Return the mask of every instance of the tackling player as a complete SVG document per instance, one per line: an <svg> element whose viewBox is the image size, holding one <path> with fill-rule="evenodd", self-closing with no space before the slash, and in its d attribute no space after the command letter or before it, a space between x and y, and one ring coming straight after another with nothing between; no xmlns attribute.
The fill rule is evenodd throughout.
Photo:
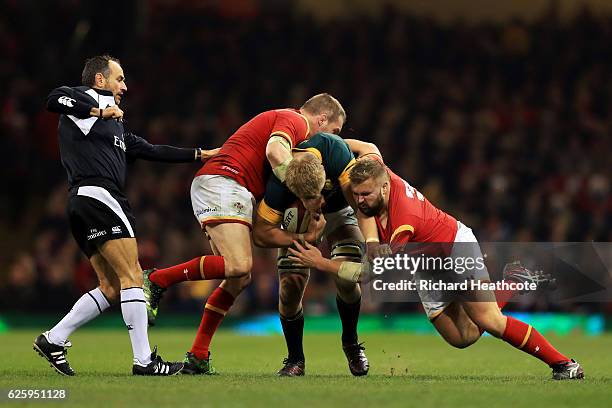
<svg viewBox="0 0 612 408"><path fill-rule="evenodd" d="M270 177L263 201L259 205L253 232L255 245L266 247L280 248L277 265L279 276L279 314L288 350L288 356L284 361L284 366L277 372L281 376L301 376L305 374L305 359L302 343L304 320L302 300L310 272L308 268L301 267L288 259L287 250L295 238L295 232L300 232L299 227L292 229L288 220L283 220L283 214L299 197L315 220L310 222L309 230L302 239L311 242L317 241L315 224L323 220L318 214L322 211L327 221L323 230L333 260L361 262L363 241L354 211L348 203L352 198L349 186L348 172L355 162L353 153L346 142L336 135L319 133L293 149L293 159L287 168L286 185L274 177ZM358 283L346 281L334 275L337 292L336 302L342 325L342 345L352 374L356 376L366 375L370 368L362 346L358 341L357 326L361 302L361 291ZM353 140L353 145L367 148L369 144Z"/></svg>
<svg viewBox="0 0 612 408"><path fill-rule="evenodd" d="M261 200L264 194L266 181L272 173L283 182L287 166L291 159L291 148L318 132L339 133L346 119L346 114L340 103L330 95L325 93L316 95L306 101L300 109L280 109L263 112L240 127L223 145L218 153L206 163L196 175L191 185L191 200L195 216L210 242L214 255L198 257L187 262L164 269L145 271L145 291L150 324L154 323L161 297L166 288L179 282L190 280L224 279L220 286L209 296L192 349L186 354L184 374L214 374L214 370L210 364L209 345L216 330L233 303L237 295L249 284L252 265L252 238L250 233L255 202Z"/></svg>
<svg viewBox="0 0 612 408"><path fill-rule="evenodd" d="M401 251L408 242L461 243L471 243L476 256L482 257L476 238L469 228L435 207L419 192L377 160L360 160L350 171L351 187L360 212L367 216L376 217L377 235L381 242L390 244L393 251ZM551 367L553 379L584 379L584 373L580 364L557 351L535 328L501 312L507 301L492 302L463 300L457 296L453 301L436 299L436 293L418 291L429 318L443 338L450 344L459 348L468 347L479 339L484 331L541 360ZM306 243L304 248L298 243L290 258L305 266L313 267L331 273L337 273L357 280L361 274L368 273L366 265L343 263L323 258L317 248ZM523 268L505 277L509 279L522 280L534 278L528 270ZM488 280L486 269L477 278Z"/></svg>

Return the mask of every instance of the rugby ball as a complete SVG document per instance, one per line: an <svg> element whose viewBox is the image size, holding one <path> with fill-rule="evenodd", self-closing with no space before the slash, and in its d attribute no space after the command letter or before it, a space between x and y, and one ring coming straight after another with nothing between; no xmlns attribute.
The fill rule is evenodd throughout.
<svg viewBox="0 0 612 408"><path fill-rule="evenodd" d="M310 220L310 216L300 200L298 200L289 207L284 211L283 219L282 224L282 228L289 232L300 233L304 233L307 231L309 222Z"/></svg>

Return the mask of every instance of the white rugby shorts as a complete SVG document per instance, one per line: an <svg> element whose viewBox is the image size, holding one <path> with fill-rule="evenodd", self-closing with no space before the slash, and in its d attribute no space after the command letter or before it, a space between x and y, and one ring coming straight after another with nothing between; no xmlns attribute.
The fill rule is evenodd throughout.
<svg viewBox="0 0 612 408"><path fill-rule="evenodd" d="M229 177L221 175L201 175L194 178L192 182L190 194L193 211L195 216L203 229L207 225L225 223L242 223L252 228L253 218L253 210L255 206L255 199L251 192L245 187L241 185L235 180Z"/></svg>

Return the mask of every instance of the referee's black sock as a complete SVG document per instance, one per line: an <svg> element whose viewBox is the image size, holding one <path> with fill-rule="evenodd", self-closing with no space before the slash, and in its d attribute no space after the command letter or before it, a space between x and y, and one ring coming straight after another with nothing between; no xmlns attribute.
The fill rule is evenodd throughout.
<svg viewBox="0 0 612 408"><path fill-rule="evenodd" d="M280 319L288 351L288 360L291 362L305 361L303 349L303 337L304 321L303 308L295 316L287 318L281 315Z"/></svg>
<svg viewBox="0 0 612 408"><path fill-rule="evenodd" d="M360 312L361 300L361 296L357 302L350 304L346 303L337 296L336 301L337 306L342 325L342 344L347 345L356 344L358 341L357 326Z"/></svg>

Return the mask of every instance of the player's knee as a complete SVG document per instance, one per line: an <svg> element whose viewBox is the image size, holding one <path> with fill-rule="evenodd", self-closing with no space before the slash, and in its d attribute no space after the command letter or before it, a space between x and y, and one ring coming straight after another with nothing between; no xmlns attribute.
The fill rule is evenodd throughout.
<svg viewBox="0 0 612 408"><path fill-rule="evenodd" d="M283 272L280 276L279 281L280 291L297 291L301 292L307 283L308 277L307 275L300 273Z"/></svg>
<svg viewBox="0 0 612 408"><path fill-rule="evenodd" d="M456 348L461 349L467 348L476 342L480 338L481 334L478 327L473 324L468 327L463 328L453 333L442 333L443 337L448 344Z"/></svg>
<svg viewBox="0 0 612 408"><path fill-rule="evenodd" d="M301 274L293 273L283 273L280 278L279 291L279 310L282 315L287 316L294 316L301 308L301 303L307 280L307 277Z"/></svg>
<svg viewBox="0 0 612 408"><path fill-rule="evenodd" d="M337 293L340 298L346 303L353 303L359 300L361 296L361 292L359 284L340 279L337 279L336 282Z"/></svg>
<svg viewBox="0 0 612 408"><path fill-rule="evenodd" d="M298 283L296 279L285 279L283 284L281 283L279 290L279 313L283 316L287 317L294 316L302 309L302 302L304 285Z"/></svg>
<svg viewBox="0 0 612 408"><path fill-rule="evenodd" d="M250 272L245 275L241 276L237 281L238 285L240 291L242 291L247 287L249 286L252 280L252 277Z"/></svg>
<svg viewBox="0 0 612 408"><path fill-rule="evenodd" d="M475 324L481 329L496 337L502 337L505 328L505 324L506 318L500 313L483 313L481 314L477 314L471 317Z"/></svg>
<svg viewBox="0 0 612 408"><path fill-rule="evenodd" d="M252 266L252 259L249 257L238 259L226 259L226 276L233 278L245 278L249 277L251 272Z"/></svg>
<svg viewBox="0 0 612 408"><path fill-rule="evenodd" d="M446 341L452 346L459 349L463 349L468 347L475 343L477 339L472 339L461 337L455 339L449 340Z"/></svg>

